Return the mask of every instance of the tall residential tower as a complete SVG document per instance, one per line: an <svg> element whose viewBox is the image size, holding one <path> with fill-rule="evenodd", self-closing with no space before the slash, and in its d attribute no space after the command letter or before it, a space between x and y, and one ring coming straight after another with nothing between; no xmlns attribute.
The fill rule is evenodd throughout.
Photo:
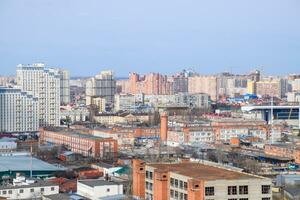
<svg viewBox="0 0 300 200"><path fill-rule="evenodd" d="M34 133L38 132L39 125L38 114L38 99L27 93L20 90L16 88L0 87L0 132L5 133Z"/></svg>
<svg viewBox="0 0 300 200"><path fill-rule="evenodd" d="M21 64L17 66L17 85L19 85L21 89L38 98L39 125L40 126L60 126L60 119L59 115L60 111L60 76L56 70L50 70L45 68L45 64L41 63L35 63L28 65L23 65Z"/></svg>

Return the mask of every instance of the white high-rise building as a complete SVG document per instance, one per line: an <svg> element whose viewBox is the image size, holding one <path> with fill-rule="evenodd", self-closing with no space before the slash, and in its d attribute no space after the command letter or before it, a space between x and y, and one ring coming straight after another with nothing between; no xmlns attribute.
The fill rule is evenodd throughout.
<svg viewBox="0 0 300 200"><path fill-rule="evenodd" d="M57 70L50 70L45 68L45 64L41 63L35 63L30 65L21 65L21 64L17 66L17 85L19 85L23 91L27 92L38 98L39 123L39 126L43 127L44 126L60 126L60 115L59 117L60 109L60 76L57 72Z"/></svg>
<svg viewBox="0 0 300 200"><path fill-rule="evenodd" d="M88 105L92 104L92 98L97 97L103 97L105 98L107 103L109 104L113 104L114 100L114 96L116 92L116 80L115 82L113 71L102 71L102 72L94 77L89 79L86 84L86 105Z"/></svg>
<svg viewBox="0 0 300 200"><path fill-rule="evenodd" d="M38 114L38 99L29 94L25 92L21 91L21 89L4 87L0 87L0 132L9 133L34 133L38 132L39 125Z"/></svg>

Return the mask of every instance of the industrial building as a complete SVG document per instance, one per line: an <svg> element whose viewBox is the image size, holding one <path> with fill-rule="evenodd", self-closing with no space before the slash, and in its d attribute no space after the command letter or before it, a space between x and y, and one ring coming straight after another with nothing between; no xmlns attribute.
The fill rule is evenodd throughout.
<svg viewBox="0 0 300 200"><path fill-rule="evenodd" d="M71 151L77 153L81 154L84 156L89 156L101 159L116 159L117 157L118 146L117 141L111 138L106 138L96 137L86 132L62 128L45 128L40 130L40 143L56 145L62 145Z"/></svg>
<svg viewBox="0 0 300 200"><path fill-rule="evenodd" d="M150 163L148 164L141 160L133 160L133 196L138 199L161 200L171 200L175 199L190 200L205 200L212 199L216 200L233 199L246 200L250 199L271 200L272 198L271 184L272 184L270 179L245 173L214 166L186 161L182 161L181 163Z"/></svg>
<svg viewBox="0 0 300 200"><path fill-rule="evenodd" d="M64 171L65 169L61 167L58 167L38 159L29 155L25 153L2 153L4 154L0 154L0 180L4 177L6 176L15 177L17 173L21 173L26 176L28 177L32 176L33 177L45 177L52 176L55 172L60 171Z"/></svg>

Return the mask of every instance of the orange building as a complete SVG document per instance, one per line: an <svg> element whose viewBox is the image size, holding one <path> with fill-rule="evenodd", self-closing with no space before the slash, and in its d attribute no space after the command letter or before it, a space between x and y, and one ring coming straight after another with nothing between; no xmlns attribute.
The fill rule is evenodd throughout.
<svg viewBox="0 0 300 200"><path fill-rule="evenodd" d="M160 129L158 128L138 127L129 127L131 128L125 127L114 127L111 129L96 129L90 130L90 134L95 135L93 136L103 137L105 138L110 137L118 141L118 148L121 149L130 149L133 147L135 139L143 137L145 138L149 137L159 137L160 133Z"/></svg>
<svg viewBox="0 0 300 200"><path fill-rule="evenodd" d="M272 195L271 188L271 180L266 178L260 177L219 167L186 161L179 163L167 163L147 164L141 160L133 160L133 196L138 199L161 200L177 199L186 200L203 200L212 199L216 200L233 199L271 199Z"/></svg>
<svg viewBox="0 0 300 200"><path fill-rule="evenodd" d="M75 130L60 128L46 128L44 129L40 129L40 143L46 143L56 145L62 145L71 151L77 153L81 154L85 156L89 156L102 159L112 159L117 160L118 146L117 141L111 138L102 138L87 134L82 134L84 133Z"/></svg>
<svg viewBox="0 0 300 200"><path fill-rule="evenodd" d="M300 164L300 146L296 146L292 144L286 144L282 143L284 144L266 144L265 146L264 153L268 155L280 157L282 157L294 159L294 162L298 164Z"/></svg>
<svg viewBox="0 0 300 200"><path fill-rule="evenodd" d="M135 73L131 73L129 77L130 89L130 93L132 94L136 94L143 93L147 95L169 95L173 94L173 83L169 81L167 76L159 74L160 73L151 73L141 77L139 74Z"/></svg>

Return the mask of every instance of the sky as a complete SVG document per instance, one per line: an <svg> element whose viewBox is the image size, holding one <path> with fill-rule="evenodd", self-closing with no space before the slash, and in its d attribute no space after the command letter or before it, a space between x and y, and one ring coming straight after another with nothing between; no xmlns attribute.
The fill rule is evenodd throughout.
<svg viewBox="0 0 300 200"><path fill-rule="evenodd" d="M171 74L189 68L204 74L211 74L226 71L238 73L246 73L256 68L268 74L277 74L300 73L300 0L294 0L150 0L7 0L0 0L0 75L11 75L15 74L17 64L24 64L36 62L43 62L50 66L61 67L71 70L71 76L93 76L102 70L111 69L115 71L116 76L125 76L134 71L139 73L158 72L166 74Z"/></svg>

